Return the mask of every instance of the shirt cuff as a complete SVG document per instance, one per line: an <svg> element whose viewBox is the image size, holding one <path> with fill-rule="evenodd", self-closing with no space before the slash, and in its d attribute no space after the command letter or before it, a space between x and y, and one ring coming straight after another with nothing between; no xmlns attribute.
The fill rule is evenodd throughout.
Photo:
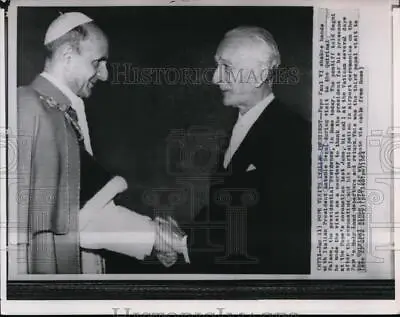
<svg viewBox="0 0 400 317"><path fill-rule="evenodd" d="M150 217L141 215L122 206L116 206L112 201L96 213L92 218L89 223L80 233L80 243L81 247L89 249L106 249L134 257L138 259L143 260L145 256L150 255L155 241L155 225Z"/></svg>

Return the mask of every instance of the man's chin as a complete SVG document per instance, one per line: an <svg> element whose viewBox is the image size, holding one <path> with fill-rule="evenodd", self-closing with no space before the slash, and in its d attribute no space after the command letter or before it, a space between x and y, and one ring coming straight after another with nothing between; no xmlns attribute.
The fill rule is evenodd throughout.
<svg viewBox="0 0 400 317"><path fill-rule="evenodd" d="M91 95L91 90L83 90L85 91L82 91L77 95L81 98L89 98Z"/></svg>
<svg viewBox="0 0 400 317"><path fill-rule="evenodd" d="M225 106L230 107L234 105L234 103L228 98L224 97L222 101L222 102L224 105Z"/></svg>

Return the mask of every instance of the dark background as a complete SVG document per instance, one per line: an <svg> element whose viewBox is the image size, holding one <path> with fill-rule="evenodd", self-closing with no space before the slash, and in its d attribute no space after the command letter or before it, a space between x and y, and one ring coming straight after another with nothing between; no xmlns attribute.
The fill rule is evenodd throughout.
<svg viewBox="0 0 400 317"><path fill-rule="evenodd" d="M282 67L297 67L299 78L298 84L277 84L274 89L275 95L305 117L311 119L312 33L312 8L296 7L100 7L58 8L18 8L18 85L28 85L43 68L44 62L43 38L48 25L58 16L58 12L79 11L93 18L109 37L110 46L109 69L109 82L98 83L89 99L85 101L92 143L96 158L110 171L123 176L128 180L129 188L120 198L121 203L141 213L152 215L155 207L159 209L165 207L179 221L189 220L207 200L190 196L189 183L198 193L204 191L208 183L207 176L214 156L207 147L210 142L210 136L221 135L225 143L236 118L236 110L222 106L219 89L211 84L138 84L116 83L116 77L112 65L130 63L132 67L143 67L207 68L214 67L214 53L225 32L239 25L254 25L264 27L273 34L281 53ZM206 144L205 150L196 150L192 165L182 168L182 151L195 148L200 144ZM183 145L178 142L171 142L171 132L187 136L188 131L198 131L184 139ZM180 198L178 189L186 189L185 199Z"/></svg>

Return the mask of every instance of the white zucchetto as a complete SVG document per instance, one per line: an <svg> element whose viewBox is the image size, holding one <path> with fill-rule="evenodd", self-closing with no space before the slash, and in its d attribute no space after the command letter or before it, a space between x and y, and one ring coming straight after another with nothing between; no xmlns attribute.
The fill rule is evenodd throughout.
<svg viewBox="0 0 400 317"><path fill-rule="evenodd" d="M74 28L80 25L93 21L93 20L84 14L79 12L68 12L61 15L52 22L48 28L44 40L44 44L46 45L59 38Z"/></svg>

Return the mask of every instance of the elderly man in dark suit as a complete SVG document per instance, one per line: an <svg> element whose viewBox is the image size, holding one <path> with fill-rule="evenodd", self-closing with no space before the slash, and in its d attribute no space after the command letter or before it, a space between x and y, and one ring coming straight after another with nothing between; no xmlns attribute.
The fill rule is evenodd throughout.
<svg viewBox="0 0 400 317"><path fill-rule="evenodd" d="M113 196L127 187L122 178L114 178L100 166L93 156L82 98L89 98L96 81L107 81L108 73L107 69L108 43L106 36L90 18L79 12L64 13L53 21L47 31L44 41L48 54L43 72L28 86L18 88L17 106L19 135L31 141L20 147L18 155L19 193L28 192L29 199L20 204L18 209L19 231L19 252L24 260L19 269L19 273L65 274L72 273L104 273L104 259L97 250L107 249L141 259L150 254L154 248L159 251L170 251L166 244L161 245L164 232L149 218L114 204ZM108 183L107 189L97 193Z"/></svg>
<svg viewBox="0 0 400 317"><path fill-rule="evenodd" d="M224 179L221 183L212 187L210 194L210 208L201 212L196 218L196 222L211 223L208 240L203 238L203 233L198 229L191 229L190 253L191 265L175 269L201 273L247 273L306 274L310 272L310 225L311 132L310 123L299 116L275 98L272 89L274 71L280 64L280 55L276 42L270 33L260 27L238 27L226 33L215 54L216 68L213 81L222 90L223 105L238 108L238 119L233 129L229 144L224 156L224 160L216 174L214 179Z"/></svg>

